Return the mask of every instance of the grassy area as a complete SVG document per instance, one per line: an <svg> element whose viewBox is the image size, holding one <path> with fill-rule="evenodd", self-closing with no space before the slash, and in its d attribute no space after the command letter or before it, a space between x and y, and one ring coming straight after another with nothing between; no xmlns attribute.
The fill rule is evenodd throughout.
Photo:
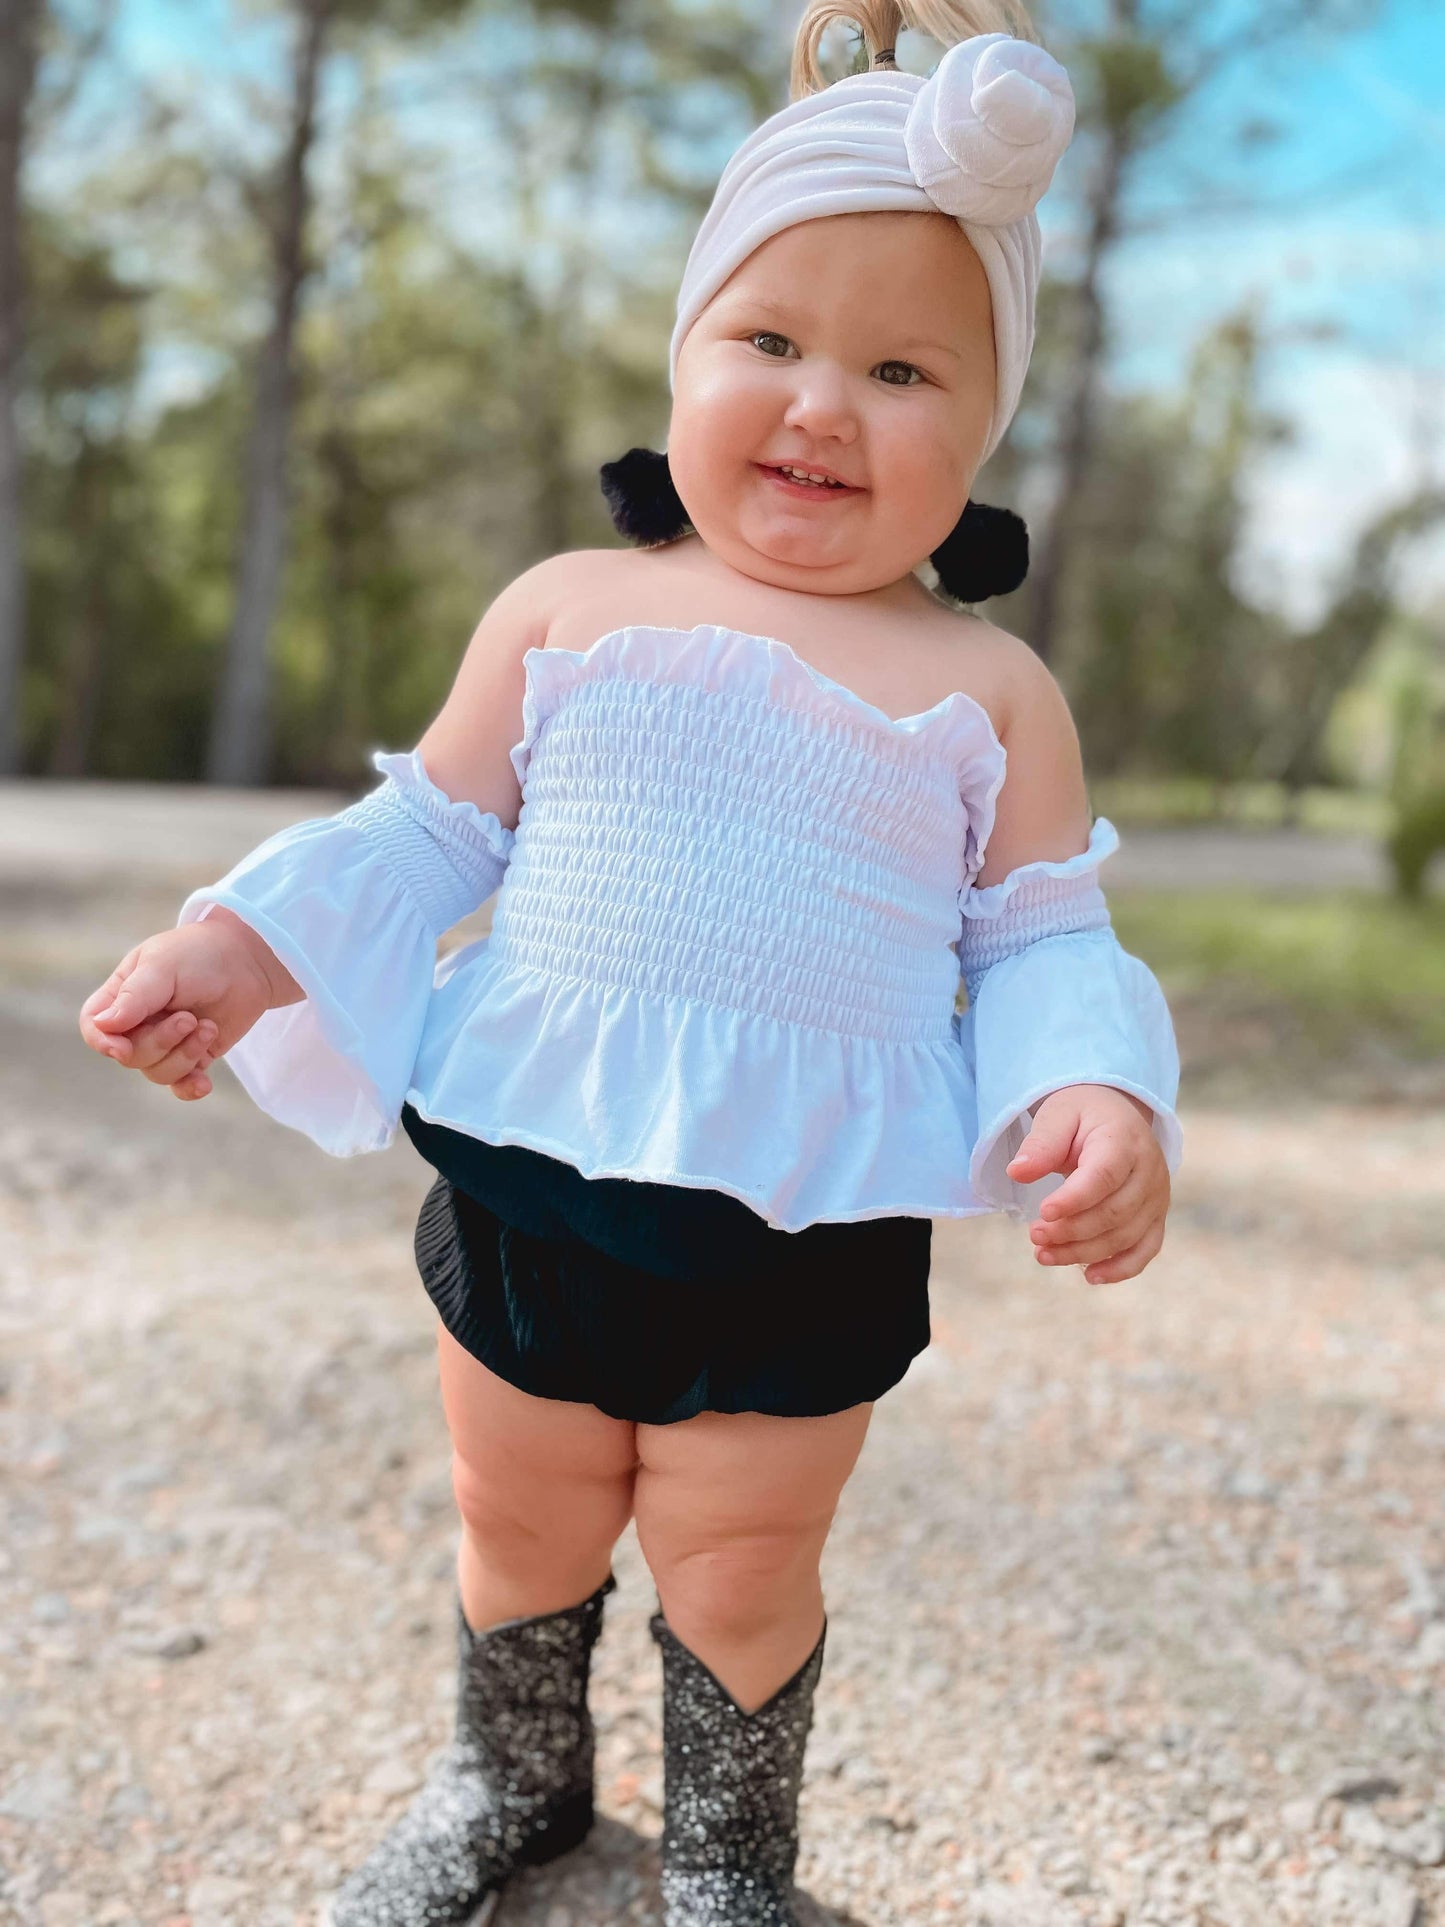
<svg viewBox="0 0 1445 1927"><path fill-rule="evenodd" d="M1407 1050L1431 1056L1445 1051L1445 902L1436 897L1413 906L1382 895L1365 901L1345 892L1296 898L1229 890L1182 893L1145 892L1116 895L1110 910L1120 943L1154 968L1171 999L1218 999L1241 993L1288 1010L1320 1041L1347 1044L1350 1034L1368 1030Z"/></svg>
<svg viewBox="0 0 1445 1927"><path fill-rule="evenodd" d="M1286 794L1280 785L1260 782L1218 786L1202 778L1181 777L1157 778L1124 776L1089 780L1091 808L1123 827L1214 822L1244 828L1274 828L1286 822ZM1294 819L1297 827L1321 833L1362 834L1380 838L1389 833L1394 811L1385 797L1373 792L1313 787L1299 793Z"/></svg>

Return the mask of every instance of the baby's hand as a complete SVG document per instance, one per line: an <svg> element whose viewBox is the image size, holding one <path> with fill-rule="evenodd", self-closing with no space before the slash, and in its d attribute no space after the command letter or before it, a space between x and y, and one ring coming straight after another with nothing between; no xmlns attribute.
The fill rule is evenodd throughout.
<svg viewBox="0 0 1445 1927"><path fill-rule="evenodd" d="M1170 1177L1165 1157L1151 1127L1152 1111L1143 1101L1110 1085L1074 1085L1052 1093L1033 1106L1034 1124L1006 1171L1009 1177L1024 1184L1056 1171L1070 1174L1066 1182L1042 1201L1039 1220L1029 1228L1040 1263L1081 1265L1090 1284L1122 1280L1139 1274L1161 1248L1170 1196Z"/></svg>
<svg viewBox="0 0 1445 1927"><path fill-rule="evenodd" d="M218 909L210 918L157 934L135 947L81 1007L78 1023L86 1044L187 1100L203 1097L213 1088L205 1070L237 1042L268 1009L302 994L269 950L235 917Z"/></svg>

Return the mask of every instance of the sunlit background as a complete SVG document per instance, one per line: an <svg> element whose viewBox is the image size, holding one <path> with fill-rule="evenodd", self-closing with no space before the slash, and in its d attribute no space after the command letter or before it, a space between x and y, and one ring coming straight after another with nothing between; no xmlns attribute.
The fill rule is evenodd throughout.
<svg viewBox="0 0 1445 1927"><path fill-rule="evenodd" d="M438 708L482 609L527 565L563 549L614 544L598 464L667 437L667 344L684 253L727 155L785 95L797 0L0 0L0 1921L44 1927L296 1927L405 1798L446 1727L452 1512L429 1312L409 1248L428 1173L409 1146L341 1162L261 1116L227 1076L190 1106L84 1050L75 1012L122 956L267 833L371 788L370 751L411 747ZM1027 519L1029 580L981 611L1041 652L1078 718L1093 806L1124 839L1101 874L1120 938L1164 983L1180 1039L1185 1150L1163 1251L1140 1279L1100 1291L1040 1274L1000 1217L935 1227L934 1344L881 1408L827 1557L834 1660L805 1792L805 1877L843 1927L1422 1927L1445 1918L1445 1586L1438 1505L1445 1440L1445 165L1445 16L1432 0L1059 0L1034 14L1076 88L1079 128L1047 198L1038 344L1021 411L974 493ZM646 1576L629 1539L600 1664L601 1842L508 1900L507 1927L655 1927L658 1770ZM900 64L926 73L938 49L905 34ZM826 49L838 76L857 56L842 30Z"/></svg>
<svg viewBox="0 0 1445 1927"><path fill-rule="evenodd" d="M758 118L782 103L796 4L586 0L505 7L464 0L346 0L262 6L207 0L10 0L11 18L35 14L33 73L10 44L20 116L0 341L13 343L0 475L0 769L38 778L360 789L372 748L410 745L436 711L480 610L523 567L562 548L617 543L597 481L599 462L667 437L666 347L681 260L723 160ZM1022 409L974 492L1025 514L1033 543L1029 581L983 612L1030 641L1063 681L1080 726L1095 808L1128 830L1189 823L1313 833L1340 851L1337 891L1318 845L1241 843L1237 894L1207 865L1211 910L1141 897L1129 929L1158 968L1236 973L1335 1024L1398 1017L1407 1058L1445 1047L1428 865L1445 832L1445 589L1441 440L1445 417L1445 30L1428 0L1322 0L1200 8L1114 0L1043 11L1039 30L1070 69L1079 129L1042 209L1046 259L1037 348ZM926 73L938 48L905 33L901 63ZM1308 911L1276 900L1299 870L1315 885ZM1363 957L1359 888L1380 896ZM839 27L830 54L841 75L857 53Z"/></svg>

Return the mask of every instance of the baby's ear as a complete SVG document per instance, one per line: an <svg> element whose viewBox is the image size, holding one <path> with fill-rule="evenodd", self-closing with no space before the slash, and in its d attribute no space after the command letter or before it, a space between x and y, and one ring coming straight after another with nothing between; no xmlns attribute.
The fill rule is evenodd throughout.
<svg viewBox="0 0 1445 1927"><path fill-rule="evenodd" d="M674 486L666 454L636 446L620 459L600 465L600 481L617 531L627 539L645 547L674 541L690 531L686 510Z"/></svg>

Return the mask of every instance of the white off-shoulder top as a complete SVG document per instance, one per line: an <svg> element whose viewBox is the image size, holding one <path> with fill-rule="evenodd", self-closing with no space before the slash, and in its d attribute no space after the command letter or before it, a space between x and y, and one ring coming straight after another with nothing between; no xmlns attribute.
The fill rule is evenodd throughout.
<svg viewBox="0 0 1445 1927"><path fill-rule="evenodd" d="M956 1011L962 910L991 917L1011 890L976 891L1007 755L983 707L959 691L919 714L893 719L773 640L715 625L678 629L628 624L585 649L528 649L521 739L510 753L523 795L516 831L432 784L419 754L373 756L415 818L404 836L367 834L364 808L285 830L183 906L182 923L224 903L261 933L307 993L305 1001L268 1012L227 1057L260 1107L342 1156L389 1145L405 1099L425 1118L494 1143L526 1145L596 1175L723 1190L783 1230L885 1215L963 1217L1000 1209L1024 1218L1061 1178L1018 1186L1002 1173L1029 1123L1027 1105L1063 1083L1110 1082L1146 1100L1171 1169L1178 1163L1177 1054L1165 999L1148 968L1099 930L1046 940L1061 993L1051 1010L1034 973L1020 1007L1008 1013L1007 961L986 975L978 1004ZM490 934L436 961L436 938L492 892L499 880ZM1080 857L1035 868L1067 876L1117 848L1117 832L1101 817ZM976 1022L998 976L1005 1037L992 1027L981 1067ZM446 824L452 865L428 863L428 828ZM1068 995L1071 962L1089 969L1087 996Z"/></svg>

